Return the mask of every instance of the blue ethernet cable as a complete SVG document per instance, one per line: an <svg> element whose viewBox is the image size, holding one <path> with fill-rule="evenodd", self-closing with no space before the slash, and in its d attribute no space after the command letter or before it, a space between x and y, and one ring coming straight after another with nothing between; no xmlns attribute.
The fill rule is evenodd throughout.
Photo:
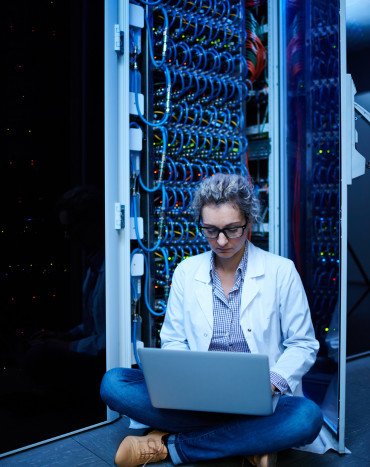
<svg viewBox="0 0 370 467"><path fill-rule="evenodd" d="M167 192L168 204L167 209L170 211L172 211L176 206L178 202L177 195L177 194L174 187L168 186L166 192ZM172 193L172 198L170 194L170 193Z"/></svg>
<svg viewBox="0 0 370 467"><path fill-rule="evenodd" d="M173 243L181 243L183 239L184 235L184 229L181 223L177 221L173 221L173 232L174 234ZM178 229L180 230L175 230Z"/></svg>
<svg viewBox="0 0 370 467"><path fill-rule="evenodd" d="M135 103L136 109L141 120L147 125L151 127L158 127L163 126L167 122L170 115L170 106L171 84L171 80L169 71L167 67L163 67L162 71L164 71L166 82L166 99L164 117L160 121L156 122L151 122L146 119L142 113L140 109L138 96L139 90L138 91L139 73L136 67L134 70L134 89Z"/></svg>
<svg viewBox="0 0 370 467"><path fill-rule="evenodd" d="M202 160L198 158L193 160L195 161L194 162L198 164L199 164L199 166L203 168L203 172L201 169L201 176L200 178L202 179L209 176L208 167L208 166L207 162Z"/></svg>
<svg viewBox="0 0 370 467"><path fill-rule="evenodd" d="M159 247L162 241L162 234L160 226L159 228L160 232L159 233L158 239L154 246L150 248L146 247L140 239L138 223L138 216L137 212L136 199L135 199L138 195L139 194L134 194L132 198L133 198L132 206L133 208L134 227L137 241L138 241L139 245L143 250L147 252L151 252L156 251ZM162 194L162 212L163 212L165 208L166 198L166 193L165 188L163 183L161 184Z"/></svg>
<svg viewBox="0 0 370 467"><path fill-rule="evenodd" d="M162 304L163 308L162 311L159 312L155 310L151 307L150 302L149 296L150 294L149 290L150 286L150 278L148 272L145 276L144 295L144 299L146 307L151 314L155 316L162 316L165 314L166 310L166 306ZM149 261L146 254L144 254L145 270L148 271L150 270L149 263Z"/></svg>
<svg viewBox="0 0 370 467"><path fill-rule="evenodd" d="M141 3L142 3L149 6L155 6L162 2L164 0L155 0L151 1L143 0L136 0L139 1Z"/></svg>
<svg viewBox="0 0 370 467"><path fill-rule="evenodd" d="M149 19L147 15L145 15L145 19L147 30L149 55L152 63L155 68L159 68L165 63L166 57L167 46L168 38L169 20L168 19L167 10L161 6L159 6L152 11L154 12L157 8L162 11L164 20L163 31L163 38L162 57L160 61L157 61L154 56L153 43L153 39L150 32L151 28L149 23Z"/></svg>

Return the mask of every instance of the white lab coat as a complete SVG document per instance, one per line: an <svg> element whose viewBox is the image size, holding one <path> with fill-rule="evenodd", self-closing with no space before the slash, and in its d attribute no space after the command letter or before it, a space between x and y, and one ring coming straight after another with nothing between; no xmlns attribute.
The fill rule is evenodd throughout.
<svg viewBox="0 0 370 467"><path fill-rule="evenodd" d="M300 278L292 261L268 252L248 243L248 264L243 286L240 311L240 323L245 338L252 353L268 354L270 369L283 377L288 382L290 395L302 395L301 382L302 377L314 363L319 346L318 342L315 338L307 298ZM209 348L213 331L213 305L212 286L210 276L210 261L211 251L185 259L179 264L174 273L165 318L160 335L162 348L205 351Z"/></svg>

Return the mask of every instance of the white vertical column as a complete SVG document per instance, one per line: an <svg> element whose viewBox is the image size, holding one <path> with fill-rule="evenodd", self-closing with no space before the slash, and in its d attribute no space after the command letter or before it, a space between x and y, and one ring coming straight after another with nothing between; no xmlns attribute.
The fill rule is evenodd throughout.
<svg viewBox="0 0 370 467"><path fill-rule="evenodd" d="M105 199L106 221L106 302L107 324L107 369L117 366L131 367L131 361L130 258L130 238L129 153L129 118L128 109L129 87L129 51L128 42L129 2L124 0L105 0ZM116 23L124 34L124 46L122 55L115 50L115 27ZM125 208L124 221L125 227L120 229L116 224L115 210L117 202Z"/></svg>
<svg viewBox="0 0 370 467"><path fill-rule="evenodd" d="M118 7L117 0L105 0L104 62L104 95L105 117L104 125L105 149L105 240L106 244L105 251L106 285L106 351L107 369L118 366L119 362L118 351L119 336L117 330L119 304L117 294L119 279L119 267L117 251L118 247L118 236L114 226L114 214L113 207L118 195L117 167L118 153L118 143L117 139L118 129L117 105L118 85L118 79L117 56L113 46L113 35L114 25L118 20ZM117 415L108 408L108 421L114 419Z"/></svg>
<svg viewBox="0 0 370 467"><path fill-rule="evenodd" d="M348 118L347 107L347 102L348 96L346 82L347 66L346 53L347 55L346 38L346 21L345 0L340 0L340 75L341 97L341 113L340 117L341 123L341 201L341 245L340 243L341 254L340 263L341 267L340 274L340 312L339 335L339 378L338 399L339 408L338 419L339 423L338 432L338 453L345 453L345 410L346 388L346 358L347 314L347 244L348 240L347 229L348 196L347 192L348 174L347 154L348 140L351 136L347 130L346 122Z"/></svg>
<svg viewBox="0 0 370 467"><path fill-rule="evenodd" d="M124 42L123 47L123 54L118 56L118 170L117 174L118 182L118 197L117 201L124 205L125 209L124 219L125 227L118 232L119 283L117 292L119 303L119 365L125 367L131 367L131 302L130 279L130 163L129 140L129 28L129 0L119 0L118 7L118 15L120 30L123 31Z"/></svg>
<svg viewBox="0 0 370 467"><path fill-rule="evenodd" d="M288 126L287 119L288 112L287 105L287 87L286 64L286 28L284 24L286 12L286 4L283 2L278 2L279 6L274 5L273 9L277 10L275 14L277 18L275 21L278 31L277 42L278 51L276 52L278 64L278 82L276 86L276 90L278 94L277 101L277 108L276 112L280 117L273 116L270 118L278 118L279 123L278 132L279 136L274 145L274 150L277 151L276 164L278 168L279 176L278 188L279 190L277 195L279 199L278 209L279 231L277 237L279 244L276 249L279 254L288 258L288 199L288 171L287 148L286 144L287 138L287 130ZM271 4L275 3L271 0Z"/></svg>
<svg viewBox="0 0 370 467"><path fill-rule="evenodd" d="M269 136L271 144L271 151L268 163L269 197L269 251L280 255L280 234L281 230L280 207L280 191L281 183L280 176L281 172L280 153L280 111L279 107L280 103L279 88L280 59L279 54L280 47L279 34L279 9L278 2L269 0L268 5L268 70L269 92L268 100L269 112Z"/></svg>

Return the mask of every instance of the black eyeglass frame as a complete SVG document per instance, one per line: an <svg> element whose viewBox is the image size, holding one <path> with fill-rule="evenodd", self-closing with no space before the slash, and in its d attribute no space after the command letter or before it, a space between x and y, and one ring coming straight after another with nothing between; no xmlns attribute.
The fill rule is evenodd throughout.
<svg viewBox="0 0 370 467"><path fill-rule="evenodd" d="M245 224L241 226L225 227L227 228L220 229L216 227L207 227L203 226L199 221L199 227L198 225L200 232L205 236L203 237L214 239L218 239L220 233L223 233L227 239L233 239L242 237L246 228L248 227L248 223ZM242 230L242 234L236 237L229 237L227 233L227 230L234 229L238 229L241 228ZM214 237L209 237L205 234L204 229L214 229L218 231L216 236Z"/></svg>

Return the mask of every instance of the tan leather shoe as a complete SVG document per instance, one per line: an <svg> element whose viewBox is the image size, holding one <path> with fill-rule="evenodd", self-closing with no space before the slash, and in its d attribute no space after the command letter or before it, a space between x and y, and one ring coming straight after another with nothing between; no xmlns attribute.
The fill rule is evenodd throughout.
<svg viewBox="0 0 370 467"><path fill-rule="evenodd" d="M145 465L149 463L158 462L165 459L168 455L168 451L161 438L168 433L163 432L153 431L144 436L127 436L121 443L117 451L115 458L115 464L119 467L135 467L141 465Z"/></svg>
<svg viewBox="0 0 370 467"><path fill-rule="evenodd" d="M269 453L271 454L256 455L252 456L248 456L247 459L253 466L260 467L275 467L277 462L277 454L275 453Z"/></svg>

